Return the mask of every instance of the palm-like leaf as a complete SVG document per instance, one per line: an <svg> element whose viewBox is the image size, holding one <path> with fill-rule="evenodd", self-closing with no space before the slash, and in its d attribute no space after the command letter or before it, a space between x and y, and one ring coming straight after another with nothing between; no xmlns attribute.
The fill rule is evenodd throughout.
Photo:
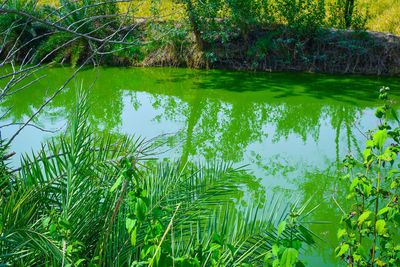
<svg viewBox="0 0 400 267"><path fill-rule="evenodd" d="M60 263L77 264L84 261L108 266L119 265L129 265L138 260L146 242L146 230L154 222L154 211L162 210L163 214L158 221L164 230L163 239L159 240L158 247L171 252L173 259L201 256L202 265L218 264L224 266L245 263L259 264L277 237L276 228L291 208L278 198L273 198L262 206L253 205L241 210L232 200L232 192L239 190L238 179L242 172L228 164L217 163L200 166L187 164L183 166L177 163L157 163L145 168L139 167L147 149L142 140L108 134L96 134L88 124L87 93L81 93L77 98L77 105L66 133L46 143L40 153L23 157L20 169L16 175L6 175L8 183L3 183L1 192L0 239L0 260L18 265L31 265L45 263L56 265ZM125 224L131 210L128 195L138 187L145 190L150 206L146 214L147 220L140 225L135 242L131 242L131 236ZM123 172L120 157L132 157L134 162L133 168L135 180L125 179L119 184ZM210 246L218 242L220 255L216 258Z"/></svg>

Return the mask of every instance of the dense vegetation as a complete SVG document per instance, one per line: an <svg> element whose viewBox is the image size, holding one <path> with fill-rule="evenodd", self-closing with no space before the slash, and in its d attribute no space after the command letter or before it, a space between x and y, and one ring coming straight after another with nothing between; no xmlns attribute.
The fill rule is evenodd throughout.
<svg viewBox="0 0 400 267"><path fill-rule="evenodd" d="M396 112L391 106L389 101L375 111L375 115L379 121L378 128L367 132L364 154L364 159L356 159L351 153L343 160L347 172L342 178L350 183L350 193L346 198L352 202L351 211L347 212L343 210L342 227L338 232L338 238L342 240L336 250L338 255L350 266L398 266L400 262L400 245L398 239L398 229L400 222L399 189L400 189L399 164L395 164L396 158L400 150L399 142L400 132L400 121ZM384 87L380 89L379 99L387 100L389 88ZM397 126L389 125L389 120L394 120Z"/></svg>
<svg viewBox="0 0 400 267"><path fill-rule="evenodd" d="M368 11L368 14L366 22L366 28L369 30L392 33L396 34L400 34L400 23L398 14L400 13L400 4L398 0L382 0L378 1L368 0L355 0L355 9L360 13ZM159 11L160 10L166 13L179 9L180 7L175 1L169 0L164 1L154 2L147 1L141 6L138 12L139 16L148 16L154 9L155 2ZM342 8L345 7L343 0L327 0L325 1L328 13L333 13L338 10L338 5L342 5ZM55 6L59 5L58 0L40 0L39 3L44 4L49 4ZM266 4L269 3L274 4L280 1L273 0L268 1L254 1L254 3L262 3ZM175 19L185 16L184 12L180 12L171 16L174 20ZM126 8L126 4L120 4L120 8L122 9Z"/></svg>
<svg viewBox="0 0 400 267"><path fill-rule="evenodd" d="M396 3L373 5L359 1L341 0L337 1L309 0L305 1L287 0L260 1L254 0L239 1L235 0L219 1L214 0L206 1L180 0L163 3L156 1L133 1L135 8L126 1L114 1L104 4L96 0L75 1L71 4L64 0L45 2L35 8L35 1L9 0L5 8L31 13L50 22L80 33L90 33L97 39L105 38L117 29L121 20L126 20L125 24L140 23L133 29L121 29L118 33L119 37L130 43L138 41L151 44L144 46L133 45L130 49L123 49L121 43L110 43L101 48L101 64L118 65L209 67L262 70L311 71L316 72L398 75L398 64L400 60L399 38L366 33L370 21L388 9ZM37 61L71 63L73 67L85 60L93 49L98 48L98 43L83 36L77 38L67 31L51 31L48 26L33 21L24 26L25 37L18 41L23 43L35 36L18 55L22 57L28 51L35 53ZM6 32L9 25L17 21L18 14L5 14L0 22L0 30ZM100 15L104 16L94 23L85 18ZM392 23L387 31L396 32ZM16 27L12 32L20 32ZM129 9L128 16L123 16ZM384 19L388 24L390 19ZM62 48L55 49L62 44ZM98 29L98 25L104 25Z"/></svg>
<svg viewBox="0 0 400 267"><path fill-rule="evenodd" d="M280 198L262 205L250 205L244 209L239 209L228 197L232 191L237 190L234 181L241 176L242 170L218 163L201 166L181 165L175 162L154 164L146 163L157 151L148 143L132 137L118 136L107 133L97 135L87 123L88 109L85 95L80 95L68 132L46 143L47 149L23 158L20 168L14 170L8 167L5 158L6 148L2 145L1 156L2 160L1 167L0 258L2 263L20 266L47 264L53 265L92 266L171 266L173 262L177 266L224 266L272 263L287 266L302 262L297 259L302 243L315 244L313 234L309 232L303 223L306 207L287 206Z"/></svg>
<svg viewBox="0 0 400 267"><path fill-rule="evenodd" d="M88 122L87 91L78 90L77 99L65 132L45 143L40 151L23 157L17 169L11 165L10 140L0 139L0 264L17 266L232 266L303 266L307 264L302 258L305 246L316 246L317 236L309 230L307 218L317 207L309 207L310 200L300 199L291 203L280 198L242 207L228 196L239 188L235 181L246 175L245 171L220 162L198 165L188 162L154 162L158 155L158 144L106 131L101 133L94 130ZM0 21L2 66L11 64L12 74L3 74L6 85L2 89L0 101L28 87L28 83L12 92L10 87L30 76L30 62L40 69L43 63L56 62L85 66L92 60L94 64L132 64L132 60L139 62L165 60L188 63L188 56L198 56L198 64L233 63L232 54L238 44L244 44L246 55L240 50L236 59L252 59L253 68L287 65L332 64L349 71L351 67L345 63L356 59L358 65L373 64L379 73L391 74L389 67L378 64L397 60L382 61L377 51L383 47L364 31L369 19L368 10L350 0L326 3L322 0L275 0L177 1L173 3L183 8L185 19L148 21L147 17L134 28L124 28L126 24L138 23L139 9L130 10L131 1L112 1L105 3L97 0L65 1L37 6L36 1L10 0L1 4ZM394 127L388 123L400 123L395 111L388 101L375 112L379 127L366 133L366 147L363 161L359 162L350 154L344 161L347 173L343 178L350 183L348 200L351 205L349 212L342 208L339 201L334 199L343 216L336 253L349 266L396 266L400 264L400 246L397 238L400 215L399 203L400 173L396 168L396 156L400 150L400 126ZM149 8L152 17L160 19L165 11L155 1ZM329 62L338 55L328 53L326 45L332 45L346 51L336 62ZM24 127L63 89L64 85L26 122ZM389 88L380 89L380 100L387 100ZM350 29L334 36L338 29ZM21 70L15 70L15 63L21 64ZM138 47L138 42L150 44ZM126 8L121 2L130 2ZM195 49L189 42L194 39ZM24 70L28 74L19 76Z"/></svg>

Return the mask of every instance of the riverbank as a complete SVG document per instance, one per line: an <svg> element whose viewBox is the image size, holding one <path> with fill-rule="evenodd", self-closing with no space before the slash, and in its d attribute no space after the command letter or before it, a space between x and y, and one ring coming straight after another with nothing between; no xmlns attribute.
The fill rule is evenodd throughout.
<svg viewBox="0 0 400 267"><path fill-rule="evenodd" d="M140 49L136 48L124 52L125 54L117 53L111 61L111 65L152 66L202 68L238 70L331 73L340 74L354 74L392 76L400 76L400 36L392 34L369 31L358 31L327 29L323 29L311 34L282 26L255 28L245 34L237 33L230 33L229 37L221 34L215 34L212 38L204 39L203 49L200 49L193 34L184 25L175 25L173 31L163 39ZM162 27L165 32L169 30L170 25Z"/></svg>

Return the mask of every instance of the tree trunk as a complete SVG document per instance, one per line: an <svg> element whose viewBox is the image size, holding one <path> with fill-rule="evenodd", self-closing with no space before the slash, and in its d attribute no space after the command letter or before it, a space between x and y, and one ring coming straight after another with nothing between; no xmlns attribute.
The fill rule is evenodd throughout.
<svg viewBox="0 0 400 267"><path fill-rule="evenodd" d="M204 48L205 48L203 39L201 37L201 33L199 29L199 26L197 22L196 16L194 12L194 7L192 3L192 0L186 0L187 6L187 10L189 18L190 23L194 34L195 35L196 43L200 50L204 50Z"/></svg>
<svg viewBox="0 0 400 267"><path fill-rule="evenodd" d="M345 6L345 10L344 15L346 28L350 28L352 24L352 20L354 8L354 0L346 0Z"/></svg>

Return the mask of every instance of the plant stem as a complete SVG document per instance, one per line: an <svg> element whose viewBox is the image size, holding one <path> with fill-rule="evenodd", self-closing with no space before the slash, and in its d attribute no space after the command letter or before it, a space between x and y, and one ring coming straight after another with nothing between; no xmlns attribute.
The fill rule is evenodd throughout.
<svg viewBox="0 0 400 267"><path fill-rule="evenodd" d="M382 147L381 150L379 161L378 177L377 184L377 193L375 207L375 215L373 229L374 227L374 235L373 233L374 238L372 252L372 266L373 266L375 258L376 246L376 226L378 209L379 201L380 180L381 172L381 167Z"/></svg>
<svg viewBox="0 0 400 267"><path fill-rule="evenodd" d="M181 205L181 203L179 203L171 219L166 231L165 231L159 244L148 266L152 266L153 263L155 258L158 253L163 242L167 234L172 227L173 223L173 221Z"/></svg>
<svg viewBox="0 0 400 267"><path fill-rule="evenodd" d="M361 215L364 211L365 207L365 196L363 193L363 200L362 204ZM370 165L368 163L365 176L367 180L369 169L370 169ZM362 242L362 237L361 230L360 232L360 236L359 240L360 246ZM360 230L364 227L363 226L363 223L361 223Z"/></svg>

